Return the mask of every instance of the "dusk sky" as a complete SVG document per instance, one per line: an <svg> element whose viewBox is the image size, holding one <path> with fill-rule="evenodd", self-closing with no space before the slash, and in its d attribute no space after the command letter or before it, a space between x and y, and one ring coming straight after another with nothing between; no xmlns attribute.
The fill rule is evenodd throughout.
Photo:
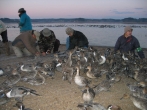
<svg viewBox="0 0 147 110"><path fill-rule="evenodd" d="M95 18L93 19L109 18L120 19L128 17L139 18L147 18L147 0L0 0L0 18L6 18L19 19L18 14L18 9L20 8L24 8L27 12L27 13L32 19L36 18L40 19L38 18Z"/></svg>

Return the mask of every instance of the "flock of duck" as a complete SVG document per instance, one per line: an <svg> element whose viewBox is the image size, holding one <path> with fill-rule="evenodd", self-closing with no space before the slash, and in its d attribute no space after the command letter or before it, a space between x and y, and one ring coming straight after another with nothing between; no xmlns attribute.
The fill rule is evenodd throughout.
<svg viewBox="0 0 147 110"><path fill-rule="evenodd" d="M80 103L76 106L81 110L122 110L120 106L116 105L110 105L106 108L98 103L94 103L93 101L97 94L104 91L109 91L112 86L113 85L121 80L122 75L134 79L134 83L126 85L130 91L130 94L124 94L120 100L123 100L125 98L130 98L136 107L141 110L147 110L147 64L146 60L142 60L132 53L115 53L109 48L102 52L92 47L86 48L77 48L67 51L54 54L54 58L50 61L39 61L35 63L26 64L20 61L17 66L13 67L10 65L8 65L4 68L0 68L0 76L5 76L6 78L0 85L0 105L5 104L11 99L15 98L16 102L15 107L18 107L19 110L32 110L28 108L26 109L23 104L23 100L25 96L31 94L39 96L36 90L27 87L21 86L15 86L19 81L23 81L29 84L34 85L41 85L45 83L45 75L53 79L56 75L56 70L62 74L62 80L66 81L71 84L72 81L77 85L82 95L83 103ZM104 80L98 84L91 86L92 82L97 82L99 78L104 75L106 76Z"/></svg>

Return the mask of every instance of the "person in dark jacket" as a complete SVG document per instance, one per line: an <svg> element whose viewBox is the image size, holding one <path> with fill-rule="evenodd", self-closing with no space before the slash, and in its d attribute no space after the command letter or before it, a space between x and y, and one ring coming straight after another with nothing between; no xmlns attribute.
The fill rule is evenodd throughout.
<svg viewBox="0 0 147 110"><path fill-rule="evenodd" d="M45 55L49 53L52 53L53 50L53 54L54 53L58 52L58 49L60 45L60 41L57 39L56 38L56 37L53 31L47 28L45 28L40 32L40 35L39 39L38 44L40 51L42 54L43 55Z"/></svg>
<svg viewBox="0 0 147 110"><path fill-rule="evenodd" d="M75 30L69 27L66 29L66 34L70 36L67 38L66 46L67 50L73 49L77 46L78 47L88 47L88 45L89 43L87 38L82 32L78 31Z"/></svg>
<svg viewBox="0 0 147 110"><path fill-rule="evenodd" d="M20 33L21 33L32 30L32 26L30 17L26 14L26 10L23 9L25 8L20 8L18 11L20 19L19 25L20 29Z"/></svg>
<svg viewBox="0 0 147 110"><path fill-rule="evenodd" d="M133 29L129 26L126 26L124 29L124 35L120 36L117 41L115 45L114 52L118 51L119 49L121 53L126 53L131 52L135 53L136 50L138 54L141 59L145 58L145 56L141 47L140 46L138 39L132 35L132 33Z"/></svg>

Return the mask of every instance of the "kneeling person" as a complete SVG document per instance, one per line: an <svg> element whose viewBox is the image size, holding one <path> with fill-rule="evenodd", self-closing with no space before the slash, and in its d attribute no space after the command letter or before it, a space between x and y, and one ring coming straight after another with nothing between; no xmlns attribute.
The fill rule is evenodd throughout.
<svg viewBox="0 0 147 110"><path fill-rule="evenodd" d="M66 29L66 34L70 36L67 38L66 46L67 50L70 50L75 48L76 47L81 47L79 48L84 47L86 47L87 48L89 43L87 38L82 32L78 31L75 30L69 27L67 28Z"/></svg>
<svg viewBox="0 0 147 110"><path fill-rule="evenodd" d="M38 43L39 48L41 53L43 54L41 55L45 55L49 53L52 53L53 50L53 54L54 53L58 52L58 49L60 45L60 41L57 39L56 38L56 37L53 31L48 29L49 28L44 28L40 33L40 37Z"/></svg>
<svg viewBox="0 0 147 110"><path fill-rule="evenodd" d="M15 39L12 43L12 47L14 51L14 53L15 53L17 57L23 57L24 55L27 56L31 56L33 55L38 56L39 54L39 52L36 47L37 47L36 42L38 40L39 40L40 33L38 31L30 30L32 31L27 31L21 34L17 37Z"/></svg>

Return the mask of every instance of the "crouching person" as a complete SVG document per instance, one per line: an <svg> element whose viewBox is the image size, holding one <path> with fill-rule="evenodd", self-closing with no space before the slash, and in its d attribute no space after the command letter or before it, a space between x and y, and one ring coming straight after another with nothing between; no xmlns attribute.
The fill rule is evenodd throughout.
<svg viewBox="0 0 147 110"><path fill-rule="evenodd" d="M53 31L47 28L44 28L40 33L40 37L38 43L39 48L42 55L45 55L53 52L54 53L58 52L59 46L60 46L60 42L57 38L56 40L56 37Z"/></svg>
<svg viewBox="0 0 147 110"><path fill-rule="evenodd" d="M69 50L74 49L77 45L77 47L82 48L80 47L88 48L88 44L89 44L87 37L82 33L83 32L77 31L69 27L67 29L66 27L66 31L65 29L67 35L69 35L69 36L66 40L66 49Z"/></svg>
<svg viewBox="0 0 147 110"><path fill-rule="evenodd" d="M29 31L27 31L21 34L17 37L15 39L12 43L12 47L16 56L19 57L23 57L24 55L27 56L34 56L32 55L37 56L41 55L40 54L36 47L37 47L36 42L37 41L39 40L40 32L33 30Z"/></svg>

